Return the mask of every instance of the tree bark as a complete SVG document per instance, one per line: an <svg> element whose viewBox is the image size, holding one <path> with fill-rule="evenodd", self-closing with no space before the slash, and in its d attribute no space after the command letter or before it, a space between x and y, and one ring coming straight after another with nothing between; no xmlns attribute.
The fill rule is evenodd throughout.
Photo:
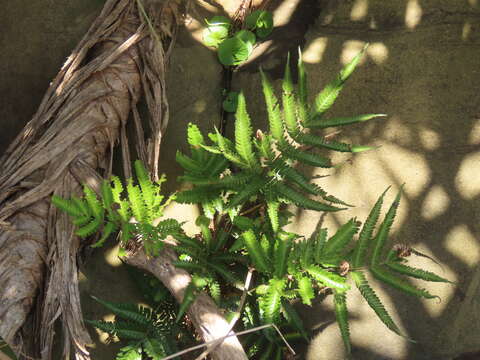
<svg viewBox="0 0 480 360"><path fill-rule="evenodd" d="M86 245L75 235L73 226L66 215L59 212L49 204L52 193L66 198L80 193L82 184L98 187L102 177L96 171L103 168L103 175L108 177L111 173L113 145L121 138L125 176L130 176L130 157L126 127L127 120L131 114L135 123L137 156L148 165L154 176L157 177L160 142L168 120L168 106L165 89L165 67L174 39L181 0L148 2L147 13L153 21L148 26L135 0L107 0L102 12L65 64L49 88L36 114L8 149L0 162L0 284L0 334L22 358L34 357L48 360L52 358L55 321L61 320L64 337L63 358L90 359L87 346L91 341L83 323L78 286L77 258L80 247ZM167 252L159 258L147 259L141 251L130 259L160 278L178 300L182 300L185 287L189 280L188 274L173 267L170 260L176 255ZM203 294L195 303L189 313L198 331L207 341L223 335L226 322L212 300ZM232 336L211 354L217 359L247 359L237 339ZM150 113L149 138L145 141L142 123L136 109L136 103L143 92Z"/></svg>

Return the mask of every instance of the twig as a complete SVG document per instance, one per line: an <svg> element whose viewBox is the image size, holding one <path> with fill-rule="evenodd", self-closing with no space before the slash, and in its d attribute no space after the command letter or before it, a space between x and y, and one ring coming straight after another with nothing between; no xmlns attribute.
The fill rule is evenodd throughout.
<svg viewBox="0 0 480 360"><path fill-rule="evenodd" d="M228 335L232 331L241 314L246 298L250 284L252 276L253 270L254 269L250 268L247 274L245 282L243 291L240 302L234 317L229 324L229 328L225 335ZM200 360L204 359L207 355L216 349L223 341L223 339L219 339L216 344L211 347L203 352L200 356L199 356L194 360Z"/></svg>
<svg viewBox="0 0 480 360"><path fill-rule="evenodd" d="M160 360L169 360L195 350L208 346L226 338L234 336L239 336L265 329L266 328L273 327L277 332L286 345L288 350L294 355L297 355L293 349L282 334L278 327L274 324L267 324L260 326L256 327L246 330L235 333L231 333L223 337L188 348L163 358Z"/></svg>

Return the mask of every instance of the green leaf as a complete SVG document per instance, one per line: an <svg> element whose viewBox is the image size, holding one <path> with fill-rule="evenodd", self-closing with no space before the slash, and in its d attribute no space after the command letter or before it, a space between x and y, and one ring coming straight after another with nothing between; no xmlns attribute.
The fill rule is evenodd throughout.
<svg viewBox="0 0 480 360"><path fill-rule="evenodd" d="M270 273L270 265L266 255L257 238L253 230L249 230L242 233L242 238L245 245L248 251L248 255L249 255L258 271L266 273Z"/></svg>
<svg viewBox="0 0 480 360"><path fill-rule="evenodd" d="M352 145L344 143L331 140L325 140L324 138L308 133L303 133L305 134L300 134L295 137L295 140L301 144L310 145L317 147L325 148L331 150L342 152L352 152Z"/></svg>
<svg viewBox="0 0 480 360"><path fill-rule="evenodd" d="M346 248L353 238L353 237L357 232L359 230L360 222L357 222L355 218L351 218L348 222L341 226L335 234L328 241L324 247L324 252L328 257L328 254L334 254L341 251L345 250Z"/></svg>
<svg viewBox="0 0 480 360"><path fill-rule="evenodd" d="M334 289L340 291L347 291L350 287L346 282L345 278L341 276L323 269L318 266L311 265L305 269L312 277L323 285Z"/></svg>
<svg viewBox="0 0 480 360"><path fill-rule="evenodd" d="M275 277L281 278L285 275L287 270L287 266L288 256L292 247L294 238L296 237L296 234L289 233L287 234L279 234L276 240L275 244L274 255L274 259Z"/></svg>
<svg viewBox="0 0 480 360"><path fill-rule="evenodd" d="M145 352L151 359L152 360L160 360L166 356L168 355L165 350L161 340L159 339L147 338L143 343L143 347Z"/></svg>
<svg viewBox="0 0 480 360"><path fill-rule="evenodd" d="M312 305L311 300L315 297L311 279L305 276L304 276L299 279L298 280L298 292L301 298L303 303L307 305Z"/></svg>
<svg viewBox="0 0 480 360"><path fill-rule="evenodd" d="M421 269L416 268L397 262L387 262L385 265L396 272L400 273L400 274L432 282L439 282L452 283L452 282L441 277L432 272Z"/></svg>
<svg viewBox="0 0 480 360"><path fill-rule="evenodd" d="M272 13L264 10L257 10L248 15L245 21L247 28L251 29L256 31L258 37L263 38L267 37L271 33L273 29L273 17Z"/></svg>
<svg viewBox="0 0 480 360"><path fill-rule="evenodd" d="M184 295L177 314L175 322L178 323L183 317L192 303L193 303L196 297L196 296L195 292L196 288L192 280L187 287L184 293Z"/></svg>
<svg viewBox="0 0 480 360"><path fill-rule="evenodd" d="M371 259L371 266L378 264L386 242L388 237L388 235L394 220L398 206L399 206L403 185L402 185L394 201L391 205L379 229L373 242L374 247Z"/></svg>
<svg viewBox="0 0 480 360"><path fill-rule="evenodd" d="M346 300L346 292L334 291L334 306L335 314L336 318L344 344L347 354L351 354L351 347L349 326L348 319L348 314Z"/></svg>
<svg viewBox="0 0 480 360"><path fill-rule="evenodd" d="M9 358L7 359L16 360L17 360L17 358L14 352L10 347L3 339L0 335L0 354L3 354Z"/></svg>
<svg viewBox="0 0 480 360"><path fill-rule="evenodd" d="M364 265L366 253L372 238L372 234L374 230L379 217L384 197L389 188L388 187L378 199L369 214L364 224L360 233L358 241L355 248L353 259L353 266L355 269L360 267Z"/></svg>
<svg viewBox="0 0 480 360"><path fill-rule="evenodd" d="M102 236L97 242L91 245L92 248L100 247L103 246L104 243L113 232L117 230L117 226L113 223L112 222L108 222L104 227L103 231Z"/></svg>
<svg viewBox="0 0 480 360"><path fill-rule="evenodd" d="M261 80L262 82L262 87L265 101L267 109L270 131L274 139L278 141L284 141L284 134L283 123L281 118L281 114L279 104L274 92L273 88L266 74L265 74L260 67Z"/></svg>
<svg viewBox="0 0 480 360"><path fill-rule="evenodd" d="M377 265L370 268L370 270L375 278L409 295L417 297L421 297L429 299L436 298L440 297L431 294L424 289L420 289L398 278L393 274L389 272L385 269Z"/></svg>
<svg viewBox="0 0 480 360"><path fill-rule="evenodd" d="M239 92L229 91L225 99L222 103L222 105L223 109L227 112L233 113L236 112L238 104L238 98Z"/></svg>
<svg viewBox="0 0 480 360"><path fill-rule="evenodd" d="M259 298L260 306L263 312L263 319L266 324L271 323L275 323L279 320L281 305L281 301L285 286L285 280L281 279L270 279L267 291L265 295Z"/></svg>
<svg viewBox="0 0 480 360"><path fill-rule="evenodd" d="M299 315L297 311L295 309L288 301L284 300L283 302L282 300L282 308L284 316L292 327L299 332L304 339L308 341L308 335L302 320Z"/></svg>
<svg viewBox="0 0 480 360"><path fill-rule="evenodd" d="M352 60L352 61L345 66L340 72L337 77L324 88L317 96L314 103L313 116L317 118L321 117L333 104L341 91L345 82L346 82L358 64L365 51L367 46L365 46Z"/></svg>
<svg viewBox="0 0 480 360"><path fill-rule="evenodd" d="M224 40L228 37L228 33L231 26L230 20L223 16L215 16L207 22L208 26L203 32L203 40L205 45L209 46L216 47Z"/></svg>
<svg viewBox="0 0 480 360"><path fill-rule="evenodd" d="M253 32L246 30L239 30L234 36L240 39L253 48L254 43L255 45L256 39L255 35ZM250 53L252 50L251 48Z"/></svg>
<svg viewBox="0 0 480 360"><path fill-rule="evenodd" d="M332 167L330 159L326 158L314 153L310 152L304 152L299 149L297 149L292 146L288 144L282 144L280 147L283 155L288 158L299 161L305 164L312 166L324 168L328 168Z"/></svg>
<svg viewBox="0 0 480 360"><path fill-rule="evenodd" d="M189 145L193 147L198 147L204 144L204 138L198 126L192 123L188 123L187 134L187 140Z"/></svg>
<svg viewBox="0 0 480 360"><path fill-rule="evenodd" d="M140 345L128 345L126 346L121 348L117 354L115 360L142 360L142 349Z"/></svg>
<svg viewBox="0 0 480 360"><path fill-rule="evenodd" d="M333 212L343 210L346 208L339 208L326 204L304 197L303 195L288 187L278 182L275 186L275 190L281 195L292 202L299 207L307 209L315 210L320 211L328 211Z"/></svg>
<svg viewBox="0 0 480 360"><path fill-rule="evenodd" d="M251 46L240 39L236 37L232 37L221 42L218 47L218 55L220 63L226 66L230 66L237 65L248 59L252 50Z"/></svg>
<svg viewBox="0 0 480 360"><path fill-rule="evenodd" d="M252 130L250 118L247 112L246 106L246 102L243 93L240 93L238 97L238 105L236 113L235 130L235 143L236 151L249 166L250 168L254 168L257 164L256 158L255 154L253 150L253 144L252 140L253 130Z"/></svg>
<svg viewBox="0 0 480 360"><path fill-rule="evenodd" d="M306 127L309 128L327 128L332 127L343 126L367 121L375 118L382 117L386 117L386 114L366 114L362 115L359 115L351 117L342 118L324 119L319 119L315 118L310 121Z"/></svg>
<svg viewBox="0 0 480 360"><path fill-rule="evenodd" d="M369 285L367 280L365 276L362 272L358 271L352 271L348 274L350 274L361 294L370 306L375 312L381 321L391 330L401 336L403 336L400 331L400 330L391 317L378 297L373 289Z"/></svg>
<svg viewBox="0 0 480 360"><path fill-rule="evenodd" d="M267 211L268 217L270 221L271 226L274 233L278 232L280 226L279 221L279 209L280 205L279 201L267 200Z"/></svg>

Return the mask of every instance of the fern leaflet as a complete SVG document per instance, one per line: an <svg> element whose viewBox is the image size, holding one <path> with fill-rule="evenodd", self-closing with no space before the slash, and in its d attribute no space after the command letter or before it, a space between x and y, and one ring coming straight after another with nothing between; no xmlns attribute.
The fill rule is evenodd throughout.
<svg viewBox="0 0 480 360"><path fill-rule="evenodd" d="M346 300L346 292L334 291L334 307L337 323L339 327L342 338L347 354L351 354L351 347L349 326L348 319L348 314Z"/></svg>

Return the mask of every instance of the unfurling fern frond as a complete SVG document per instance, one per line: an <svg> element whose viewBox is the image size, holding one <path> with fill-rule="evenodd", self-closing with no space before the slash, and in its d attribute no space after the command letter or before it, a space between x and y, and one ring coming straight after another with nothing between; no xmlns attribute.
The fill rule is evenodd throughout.
<svg viewBox="0 0 480 360"><path fill-rule="evenodd" d="M403 336L400 331L400 330L391 317L378 297L374 291L369 285L367 280L365 276L362 272L358 271L351 271L350 274L361 294L370 306L375 312L381 321L391 330L401 336Z"/></svg>
<svg viewBox="0 0 480 360"><path fill-rule="evenodd" d="M346 292L338 291L334 291L334 307L337 324L338 324L342 338L347 354L351 354L351 347L349 326L348 319L348 315L346 299Z"/></svg>

